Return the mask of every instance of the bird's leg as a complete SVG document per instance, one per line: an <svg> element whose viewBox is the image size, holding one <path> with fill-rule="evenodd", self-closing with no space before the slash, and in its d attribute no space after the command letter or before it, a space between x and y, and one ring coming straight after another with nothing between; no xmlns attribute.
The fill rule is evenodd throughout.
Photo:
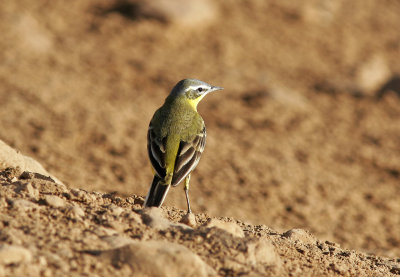
<svg viewBox="0 0 400 277"><path fill-rule="evenodd" d="M188 214L192 213L190 206L189 196L188 193L189 189L190 173L185 179L184 189L186 197L188 210Z"/></svg>

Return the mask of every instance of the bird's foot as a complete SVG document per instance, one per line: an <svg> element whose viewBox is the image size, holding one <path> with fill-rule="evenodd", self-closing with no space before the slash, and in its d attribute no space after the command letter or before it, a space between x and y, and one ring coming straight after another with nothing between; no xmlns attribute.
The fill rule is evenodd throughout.
<svg viewBox="0 0 400 277"><path fill-rule="evenodd" d="M180 223L186 224L187 225L193 228L197 225L195 216L191 211L187 211L189 212L181 218Z"/></svg>

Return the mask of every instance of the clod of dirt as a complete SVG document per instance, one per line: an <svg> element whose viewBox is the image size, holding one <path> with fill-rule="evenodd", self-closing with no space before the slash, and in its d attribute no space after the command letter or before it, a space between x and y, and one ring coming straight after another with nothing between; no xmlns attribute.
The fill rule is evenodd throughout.
<svg viewBox="0 0 400 277"><path fill-rule="evenodd" d="M371 57L363 63L361 65L358 69L356 73L356 80L362 92L367 95L371 96L375 96L378 92L379 88L383 86L383 84L389 80L391 76L391 72L389 68L388 63L382 55L376 55Z"/></svg>
<svg viewBox="0 0 400 277"><path fill-rule="evenodd" d="M73 219L79 219L84 218L85 214L84 210L81 207L77 206L73 205L75 206L71 206L66 210L66 214Z"/></svg>
<svg viewBox="0 0 400 277"><path fill-rule="evenodd" d="M301 229L292 229L282 234L282 237L288 238L295 241L300 241L306 244L315 244L317 241L317 239L309 232L305 230Z"/></svg>
<svg viewBox="0 0 400 277"><path fill-rule="evenodd" d="M55 195L46 195L45 194L44 199L46 203L46 204L52 207L57 208L64 207L66 204L65 200Z"/></svg>
<svg viewBox="0 0 400 277"><path fill-rule="evenodd" d="M28 200L22 199L16 199L12 201L11 200L11 205L14 209L18 211L25 212L34 210L39 209L39 206L36 204Z"/></svg>
<svg viewBox="0 0 400 277"><path fill-rule="evenodd" d="M5 265L10 265L14 264L16 265L22 263L28 263L32 260L32 256L31 252L27 249L19 246L7 245L0 245L0 264Z"/></svg>
<svg viewBox="0 0 400 277"><path fill-rule="evenodd" d="M168 220L163 216L162 209L155 207L149 207L151 208L146 208L140 211L140 213L142 216L143 223L151 227L156 229L163 230L174 227L179 227L187 229L187 228L191 228L183 224L177 223L173 223Z"/></svg>
<svg viewBox="0 0 400 277"><path fill-rule="evenodd" d="M190 1L180 0L155 0L151 1L125 0L120 0L107 7L100 9L107 13L117 13L130 20L147 19L154 19L162 22L183 24L185 27L192 26L196 26L197 28L206 26L214 20L216 19L218 9L213 1L205 0L194 0Z"/></svg>
<svg viewBox="0 0 400 277"><path fill-rule="evenodd" d="M171 227L171 223L162 215L162 209L154 207L149 207L151 208L146 208L141 211L141 212L143 223L153 228L158 229L166 229L170 227Z"/></svg>
<svg viewBox="0 0 400 277"><path fill-rule="evenodd" d="M33 184L29 182L30 183L23 183L18 186L15 190L15 192L20 193L24 193L28 196L34 199L37 199L39 195L39 190L31 185Z"/></svg>
<svg viewBox="0 0 400 277"><path fill-rule="evenodd" d="M215 227L223 230L233 235L233 236L242 238L244 237L244 233L243 231L236 223L232 222L225 222L215 218L212 218L206 225L206 227L210 228Z"/></svg>
<svg viewBox="0 0 400 277"><path fill-rule="evenodd" d="M134 242L121 247L101 252L100 257L105 261L110 263L117 268L121 268L126 265L136 274L140 276L163 276L161 277L190 276L200 277L207 276L215 276L216 272L197 255L185 247L176 243L161 241L144 241L142 242Z"/></svg>
<svg viewBox="0 0 400 277"><path fill-rule="evenodd" d="M182 218L180 221L180 223L182 223L194 228L197 225L195 215L192 213L186 213Z"/></svg>
<svg viewBox="0 0 400 277"><path fill-rule="evenodd" d="M262 264L269 266L279 266L281 261L279 256L276 252L275 247L270 240L265 239L261 239L261 240L250 243L247 246L247 262L252 265Z"/></svg>

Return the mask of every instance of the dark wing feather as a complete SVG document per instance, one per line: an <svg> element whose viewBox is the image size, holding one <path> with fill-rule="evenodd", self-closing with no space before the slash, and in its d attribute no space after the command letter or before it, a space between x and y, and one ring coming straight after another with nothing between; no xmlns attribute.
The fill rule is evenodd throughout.
<svg viewBox="0 0 400 277"><path fill-rule="evenodd" d="M177 156L175 163L174 172L171 184L172 186L176 186L196 167L198 163L205 146L206 136L206 128L204 127L200 133L190 142L181 141L178 151Z"/></svg>
<svg viewBox="0 0 400 277"><path fill-rule="evenodd" d="M166 174L165 155L165 147L166 139L164 139L160 141L156 136L151 125L149 126L147 139L148 143L147 146L148 150L148 154L152 165L156 173L159 177L164 178Z"/></svg>

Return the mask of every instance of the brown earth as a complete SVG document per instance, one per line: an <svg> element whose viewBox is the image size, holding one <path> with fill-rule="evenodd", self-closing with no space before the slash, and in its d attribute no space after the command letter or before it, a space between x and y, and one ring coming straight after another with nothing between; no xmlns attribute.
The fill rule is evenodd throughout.
<svg viewBox="0 0 400 277"><path fill-rule="evenodd" d="M68 189L65 185L56 183L46 176L14 168L9 168L0 172L0 276L200 276L379 276L395 276L400 274L400 260L378 257L344 249L334 242L319 240L303 229L292 229L283 233L276 232L264 225L252 225L230 218L211 218L205 214L196 214L197 227L192 228L178 222L186 212L173 208L155 208L142 210L143 198L136 196L122 198L110 193L89 192L79 189Z"/></svg>
<svg viewBox="0 0 400 277"><path fill-rule="evenodd" d="M232 217L244 222L267 225L280 234L292 228L307 229L322 241L332 241L344 248L392 258L400 257L400 76L400 2L391 0L377 1L308 0L299 2L250 0L246 1L182 1L177 7L186 11L178 13L162 9L166 3L151 7L138 0L116 1L94 0L61 2L17 0L0 2L0 104L0 139L37 160L48 170L68 186L89 191L117 192L121 199L134 195L145 195L152 177L146 151L146 131L152 114L178 80L190 77L225 87L224 91L208 96L198 107L207 125L207 145L201 161L192 177L190 194L194 213L206 213L213 217ZM180 187L170 191L164 206L185 209L185 198ZM214 265L203 252L202 258L208 265ZM312 260L308 266L319 268ZM287 259L298 259L290 254Z"/></svg>

